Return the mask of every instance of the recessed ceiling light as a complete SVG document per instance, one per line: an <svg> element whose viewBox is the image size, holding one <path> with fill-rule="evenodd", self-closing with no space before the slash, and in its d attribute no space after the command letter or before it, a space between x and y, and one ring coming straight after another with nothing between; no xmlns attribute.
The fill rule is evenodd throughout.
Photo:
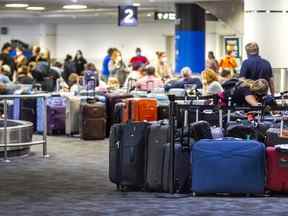
<svg viewBox="0 0 288 216"><path fill-rule="evenodd" d="M152 16L152 13L148 13L147 16L150 17Z"/></svg>
<svg viewBox="0 0 288 216"><path fill-rule="evenodd" d="M18 3L12 3L10 4L6 4L5 7L10 8L25 8L29 6L28 4Z"/></svg>
<svg viewBox="0 0 288 216"><path fill-rule="evenodd" d="M25 8L28 10L37 11L41 11L45 10L45 7L33 6Z"/></svg>
<svg viewBox="0 0 288 216"><path fill-rule="evenodd" d="M140 7L142 5L139 3L133 3L132 5L135 7Z"/></svg>
<svg viewBox="0 0 288 216"><path fill-rule="evenodd" d="M87 5L76 4L73 4L69 5L64 5L63 8L64 9L74 10L87 9Z"/></svg>

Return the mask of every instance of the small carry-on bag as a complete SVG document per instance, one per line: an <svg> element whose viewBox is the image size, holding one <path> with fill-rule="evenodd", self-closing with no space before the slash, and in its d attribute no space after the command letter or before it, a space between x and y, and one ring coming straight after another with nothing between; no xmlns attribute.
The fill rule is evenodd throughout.
<svg viewBox="0 0 288 216"><path fill-rule="evenodd" d="M113 122L114 111L115 109L115 105L120 102L123 102L124 99L130 98L134 97L130 94L124 93L110 93L105 95L107 99L106 105L107 117L107 123L106 136L109 137L110 129L113 124L117 122Z"/></svg>
<svg viewBox="0 0 288 216"><path fill-rule="evenodd" d="M117 124L113 125L110 132L110 136L109 165L109 175L110 181L116 184L118 189L124 190L129 189L143 189L145 182L145 148L146 144L148 123L141 122L143 123L137 123Z"/></svg>
<svg viewBox="0 0 288 216"><path fill-rule="evenodd" d="M196 141L198 141L202 139L213 139L211 129L209 123L205 121L198 121L200 122L196 122L192 124L191 124L190 128L191 132L191 137Z"/></svg>
<svg viewBox="0 0 288 216"><path fill-rule="evenodd" d="M150 121L157 121L157 101L156 99L132 98L133 99L129 99L125 100L125 105L122 118L123 122L128 122L126 121L130 120L133 122ZM128 117L131 116L131 118Z"/></svg>
<svg viewBox="0 0 288 216"><path fill-rule="evenodd" d="M257 141L251 141L228 138L224 139L208 140L201 140L192 146L192 191L201 194L219 193L240 194L255 194L264 193L265 179L265 145Z"/></svg>
<svg viewBox="0 0 288 216"><path fill-rule="evenodd" d="M284 145L278 145L274 147L268 147L266 151L267 159L267 181L266 188L271 191L273 192L286 193L288 192L288 145L282 144Z"/></svg>

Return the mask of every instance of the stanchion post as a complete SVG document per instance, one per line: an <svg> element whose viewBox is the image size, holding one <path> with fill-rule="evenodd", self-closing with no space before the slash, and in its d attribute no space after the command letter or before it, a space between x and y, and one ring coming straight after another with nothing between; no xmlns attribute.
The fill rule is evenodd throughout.
<svg viewBox="0 0 288 216"><path fill-rule="evenodd" d="M7 103L7 99L5 97L4 102L4 162L8 163L11 161L8 158L8 133L7 129L8 125L7 126L8 122L8 117L7 113L8 113L7 109L8 109Z"/></svg>
<svg viewBox="0 0 288 216"><path fill-rule="evenodd" d="M45 95L43 98L43 125L44 123L43 128L43 157L45 158L49 158L49 156L47 150L47 98Z"/></svg>
<svg viewBox="0 0 288 216"><path fill-rule="evenodd" d="M172 195L173 194L175 193L175 141L174 137L175 127L175 107L176 109L175 95L169 95L170 104L169 109L169 116L170 134L170 173L169 180L170 178L169 185L169 191Z"/></svg>

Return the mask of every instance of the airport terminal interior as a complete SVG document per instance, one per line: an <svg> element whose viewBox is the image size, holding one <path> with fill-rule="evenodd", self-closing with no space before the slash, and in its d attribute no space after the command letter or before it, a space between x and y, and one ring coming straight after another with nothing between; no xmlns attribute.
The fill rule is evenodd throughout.
<svg viewBox="0 0 288 216"><path fill-rule="evenodd" d="M48 0L0 0L0 215L7 216L133 216L248 215L287 215L288 195L288 61L285 54L288 49L288 0Z"/></svg>

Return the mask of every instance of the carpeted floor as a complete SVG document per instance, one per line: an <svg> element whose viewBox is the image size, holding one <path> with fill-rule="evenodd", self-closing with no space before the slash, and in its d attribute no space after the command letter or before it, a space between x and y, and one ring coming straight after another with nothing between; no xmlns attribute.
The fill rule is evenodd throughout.
<svg viewBox="0 0 288 216"><path fill-rule="evenodd" d="M73 138L55 137L49 137L49 151L51 158L44 160L41 156L41 146L33 147L33 153L28 157L13 159L11 163L7 164L0 162L0 216L48 216L52 215L59 216L96 216L101 215L138 216L156 216L161 215L170 216L181 215L185 216L194 215L201 215L205 216L214 215L223 215L227 216L238 215L287 215L288 198L282 197L236 198L216 197L191 197L179 199L168 199L158 198L156 194L142 193L123 193L117 192L114 185L109 182L108 175L108 145L107 141L99 142L83 142Z"/></svg>

